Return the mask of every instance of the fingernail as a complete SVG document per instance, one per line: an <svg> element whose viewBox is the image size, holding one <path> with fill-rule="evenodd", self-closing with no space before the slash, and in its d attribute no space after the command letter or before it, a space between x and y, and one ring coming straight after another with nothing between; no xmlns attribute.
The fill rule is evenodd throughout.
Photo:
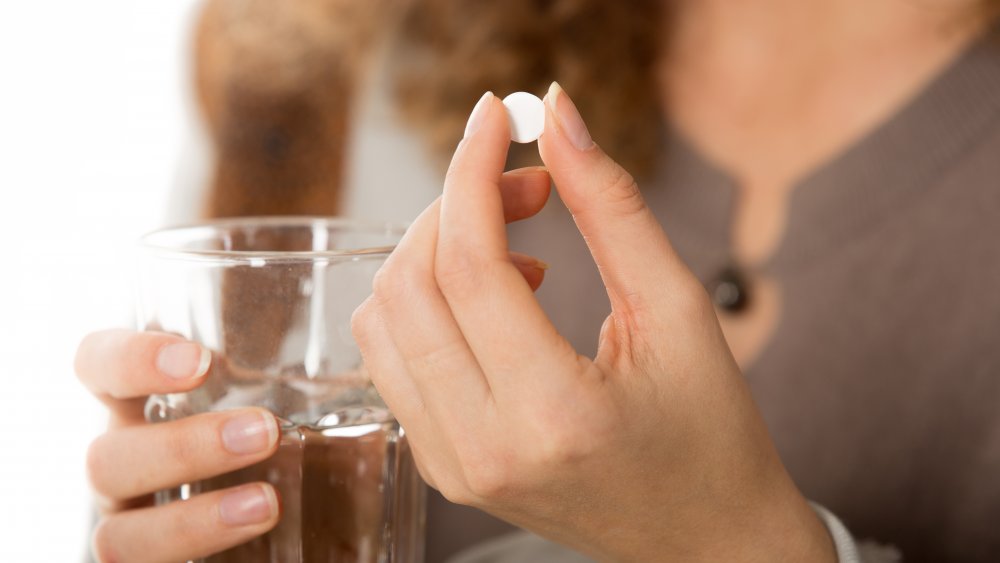
<svg viewBox="0 0 1000 563"><path fill-rule="evenodd" d="M546 102L555 117L562 132L578 150L584 150L592 147L594 143L584 122L575 105L557 82L552 82L546 97Z"/></svg>
<svg viewBox="0 0 1000 563"><path fill-rule="evenodd" d="M222 521L231 526L243 526L262 523L268 521L276 512L278 508L276 495L270 486L254 484L242 487L223 496L219 504L219 513Z"/></svg>
<svg viewBox="0 0 1000 563"><path fill-rule="evenodd" d="M197 343L189 342L166 345L159 352L156 359L156 367L162 373L174 379L186 379L204 376L207 372L211 361L211 352Z"/></svg>
<svg viewBox="0 0 1000 563"><path fill-rule="evenodd" d="M475 106L468 120L464 134L464 138L468 138L479 130L486 118L492 105L491 102L493 96L492 92L487 91L480 99Z"/></svg>
<svg viewBox="0 0 1000 563"><path fill-rule="evenodd" d="M549 269L549 264L534 257L514 252L510 252L510 257L513 263L526 266L533 267L543 270Z"/></svg>
<svg viewBox="0 0 1000 563"><path fill-rule="evenodd" d="M222 428L221 434L224 447L230 452L236 454L251 454L268 450L274 445L278 438L277 422L270 413L255 411L239 414L226 421Z"/></svg>

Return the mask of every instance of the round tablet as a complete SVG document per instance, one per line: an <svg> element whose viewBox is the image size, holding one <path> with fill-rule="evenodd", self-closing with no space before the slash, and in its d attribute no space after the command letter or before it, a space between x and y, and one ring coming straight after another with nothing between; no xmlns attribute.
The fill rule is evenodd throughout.
<svg viewBox="0 0 1000 563"><path fill-rule="evenodd" d="M515 92L504 98L503 103L507 110L512 140L519 143L527 143L537 140L544 129L545 113L544 103L537 97L527 92Z"/></svg>

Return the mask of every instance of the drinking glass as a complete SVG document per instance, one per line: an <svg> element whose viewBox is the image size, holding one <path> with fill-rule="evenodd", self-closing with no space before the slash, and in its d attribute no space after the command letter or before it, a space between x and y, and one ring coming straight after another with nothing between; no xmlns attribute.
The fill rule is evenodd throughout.
<svg viewBox="0 0 1000 563"><path fill-rule="evenodd" d="M212 352L211 368L203 384L192 392L149 397L145 418L154 423L174 420L199 413L249 406L266 407L279 418L282 432L277 454L254 466L156 493L156 503L181 502L197 494L254 481L268 481L277 489L281 506L281 520L271 532L247 543L201 560L208 563L243 562L421 563L423 556L425 488L416 470L404 433L368 379L349 326L353 310L370 294L373 277L403 233L402 227L334 219L277 217L232 219L158 231L142 238L138 293L138 329L171 332L202 344Z"/></svg>

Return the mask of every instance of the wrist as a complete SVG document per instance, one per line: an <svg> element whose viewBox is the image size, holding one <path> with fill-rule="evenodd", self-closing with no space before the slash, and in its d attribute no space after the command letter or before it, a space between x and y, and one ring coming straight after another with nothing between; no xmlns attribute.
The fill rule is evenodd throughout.
<svg viewBox="0 0 1000 563"><path fill-rule="evenodd" d="M726 502L710 507L705 503L696 511L685 511L683 530L675 529L666 537L661 536L648 542L634 542L627 548L601 560L618 561L682 561L713 562L722 561L745 562L786 562L837 563L838 559L835 545L826 526L809 503L798 490L782 467L777 482L770 486L756 488L755 493L735 495Z"/></svg>
<svg viewBox="0 0 1000 563"><path fill-rule="evenodd" d="M744 534L739 553L734 553L733 561L807 561L819 563L837 563L838 559L835 545L826 526L820 517L787 476L787 483L782 492L774 495L762 504L748 527L752 535Z"/></svg>
<svg viewBox="0 0 1000 563"><path fill-rule="evenodd" d="M704 545L699 560L704 561L763 562L792 562L807 561L817 563L837 563L836 547L825 525L781 467L781 477L775 486L763 489L748 502L733 507L715 530L715 538Z"/></svg>

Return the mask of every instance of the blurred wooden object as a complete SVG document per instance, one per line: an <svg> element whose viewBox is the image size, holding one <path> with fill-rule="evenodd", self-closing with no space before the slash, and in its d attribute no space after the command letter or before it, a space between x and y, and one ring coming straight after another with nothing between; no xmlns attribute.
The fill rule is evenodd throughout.
<svg viewBox="0 0 1000 563"><path fill-rule="evenodd" d="M206 0L198 19L194 40L195 84L198 102L210 136L215 163L202 216L209 217L264 215L336 214L342 188L346 145L350 125L352 98L379 28L378 23L388 4L382 0Z"/></svg>
<svg viewBox="0 0 1000 563"><path fill-rule="evenodd" d="M206 218L272 215L336 215L344 181L344 166L353 96L375 38L377 17L385 4L382 0L206 0L198 17L194 38L195 82L198 103L210 137L215 162L201 215ZM270 280L238 268L225 273L222 313L225 325L236 329L227 334L225 348L245 363L246 368L261 369L274 363L282 335L291 324L288 289L298 287L287 279L289 272L279 272ZM290 237L256 241L268 250L301 250L300 243ZM304 278L311 275L308 267L297 274Z"/></svg>

